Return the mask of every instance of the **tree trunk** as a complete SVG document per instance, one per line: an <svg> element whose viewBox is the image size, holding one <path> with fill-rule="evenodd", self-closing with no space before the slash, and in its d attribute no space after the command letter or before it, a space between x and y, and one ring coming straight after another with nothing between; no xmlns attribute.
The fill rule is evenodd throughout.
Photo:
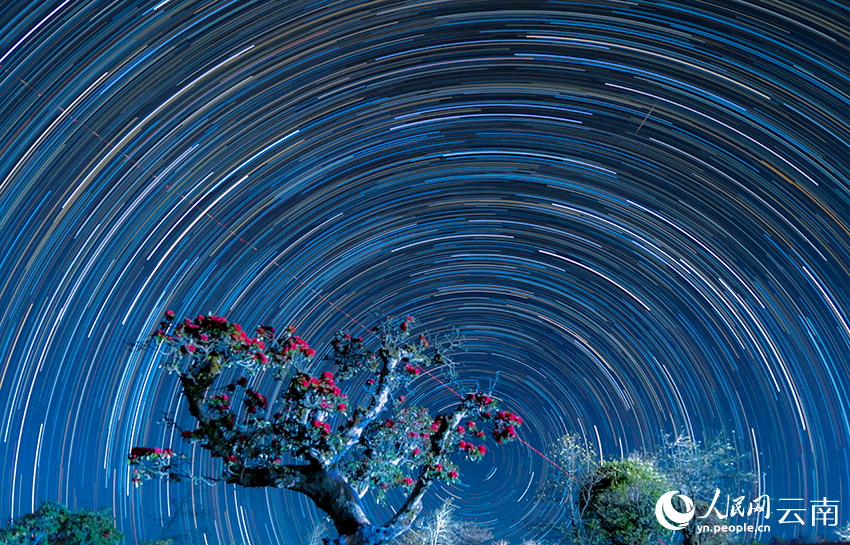
<svg viewBox="0 0 850 545"><path fill-rule="evenodd" d="M362 508L359 496L338 471L329 471L322 469L318 469L297 489L313 500L316 506L328 514L340 536L352 536L365 527L370 527L371 523Z"/></svg>

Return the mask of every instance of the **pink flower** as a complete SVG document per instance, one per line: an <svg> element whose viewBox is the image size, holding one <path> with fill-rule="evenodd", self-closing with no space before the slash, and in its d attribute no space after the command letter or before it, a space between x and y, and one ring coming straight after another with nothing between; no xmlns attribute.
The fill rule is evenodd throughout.
<svg viewBox="0 0 850 545"><path fill-rule="evenodd" d="M197 349L197 347L195 345L191 344L187 344L186 346L185 344L186 351L189 353L194 353Z"/></svg>
<svg viewBox="0 0 850 545"><path fill-rule="evenodd" d="M321 403L321 407L324 409L328 408L329 407L329 403L326 401L322 401Z"/></svg>
<svg viewBox="0 0 850 545"><path fill-rule="evenodd" d="M315 356L316 354L315 350L311 348L307 348L304 352L306 356L311 358Z"/></svg>
<svg viewBox="0 0 850 545"><path fill-rule="evenodd" d="M202 334L201 333L200 338L203 341L207 341L209 340L209 336L206 334Z"/></svg>
<svg viewBox="0 0 850 545"><path fill-rule="evenodd" d="M486 447L483 445L479 445L478 448L479 453L482 455L486 453Z"/></svg>
<svg viewBox="0 0 850 545"><path fill-rule="evenodd" d="M413 485L414 481L409 477L405 477L402 482L406 485L410 486Z"/></svg>
<svg viewBox="0 0 850 545"><path fill-rule="evenodd" d="M458 477L458 472L454 470L453 470L449 473L449 477L453 479L457 479Z"/></svg>
<svg viewBox="0 0 850 545"><path fill-rule="evenodd" d="M465 429L463 426L458 426L457 429L458 433L462 435L464 434L466 430Z"/></svg>
<svg viewBox="0 0 850 545"><path fill-rule="evenodd" d="M440 471L444 470L442 465L438 463L439 464L435 464L435 470Z"/></svg>
<svg viewBox="0 0 850 545"><path fill-rule="evenodd" d="M175 312L172 310L168 310L165 314L166 319L171 320L175 317Z"/></svg>
<svg viewBox="0 0 850 545"><path fill-rule="evenodd" d="M337 409L340 411L346 411L347 407L346 404L341 403L337 405Z"/></svg>
<svg viewBox="0 0 850 545"><path fill-rule="evenodd" d="M268 363L268 359L266 355L265 354L261 352L256 352L253 358L259 361L263 364L267 364Z"/></svg>

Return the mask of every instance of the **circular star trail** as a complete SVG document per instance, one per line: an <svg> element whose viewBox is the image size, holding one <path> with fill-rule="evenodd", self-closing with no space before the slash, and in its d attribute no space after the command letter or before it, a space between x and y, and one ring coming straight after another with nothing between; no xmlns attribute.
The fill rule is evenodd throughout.
<svg viewBox="0 0 850 545"><path fill-rule="evenodd" d="M454 496L462 517L492 525L495 534L516 542L559 517L554 508L537 503L535 492L556 473L547 447L567 431L581 434L609 456L655 452L663 434L685 431L700 441L724 430L772 497L850 501L848 395L850 384L850 159L850 10L839 2L605 0L532 2L479 1L83 2L8 2L0 12L0 450L6 470L0 482L0 509L6 518L31 511L48 498L76 507L111 507L129 542L160 536L160 519L173 517L186 543L301 543L319 516L310 503L295 493L159 483L133 489L125 456L137 444L181 445L179 439L155 422L164 411L180 409L178 383L132 344L145 340L167 308L183 315L214 312L248 325L292 323L322 353L333 332L372 326L380 314L415 315L420 329L439 335L456 326L467 339L459 380L495 386L504 406L523 415L522 442L490 449L482 463L461 465L462 483L437 487L428 506ZM441 410L454 402L454 393L425 377L414 383L408 398ZM200 456L195 469L214 474L217 466ZM391 507L369 504L370 513L387 517Z"/></svg>

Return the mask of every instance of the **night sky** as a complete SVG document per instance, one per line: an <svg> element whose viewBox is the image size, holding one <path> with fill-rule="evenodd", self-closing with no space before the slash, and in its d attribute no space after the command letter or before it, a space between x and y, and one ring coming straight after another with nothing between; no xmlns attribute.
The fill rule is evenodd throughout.
<svg viewBox="0 0 850 545"><path fill-rule="evenodd" d="M489 524L512 543L532 535L527 525L556 521L557 511L536 502L535 491L557 471L540 453L566 431L582 434L611 458L634 451L653 454L663 434L685 431L702 441L723 429L772 497L838 500L842 524L849 517L850 255L850 7L842 1L616 0L503 2L499 0L114 2L66 1L5 2L0 13L0 516L19 516L51 498L77 508L111 507L129 543L160 536L159 518L172 516L185 544L299 544L319 515L306 498L290 492L157 482L133 488L126 457L132 445L187 448L156 419L181 406L177 380L158 367L154 355L131 347L147 338L168 308L183 316L217 313L246 325L291 323L323 355L334 332L374 326L379 315L415 315L418 331L442 334L456 325L467 339L460 379L485 386L499 373L496 396L525 419L518 442L490 450L481 464L461 464L462 483L434 488L428 506L453 495L463 518ZM457 399L436 381L424 377L414 383L407 399L443 411ZM221 467L201 454L195 468L214 475ZM384 517L391 509L372 506L369 512Z"/></svg>

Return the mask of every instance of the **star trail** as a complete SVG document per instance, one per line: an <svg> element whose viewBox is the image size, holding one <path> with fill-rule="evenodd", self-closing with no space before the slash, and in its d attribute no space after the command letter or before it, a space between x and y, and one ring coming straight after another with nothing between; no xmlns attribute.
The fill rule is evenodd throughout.
<svg viewBox="0 0 850 545"><path fill-rule="evenodd" d="M535 500L535 490L558 470L547 458L549 445L566 432L578 432L609 456L655 452L664 434L685 431L702 441L723 429L772 497L838 500L842 523L850 518L850 417L850 61L850 6L828 0L614 0L506 2L473 0L64 2L5 2L0 10L0 454L0 510L4 519L32 511L48 498L76 508L111 507L128 543L160 537L160 520L174 517L185 544L301 544L321 514L295 492L161 482L134 489L125 457L133 445L154 443L192 454L175 433L156 422L164 412L183 408L177 381L156 365L156 355L132 348L147 338L168 308L187 316L213 312L247 325L292 323L322 356L335 331L361 332L385 315L414 315L418 330L441 335L456 326L467 340L459 380L487 385L499 374L495 392L505 407L523 416L522 441L488 451L481 464L461 464L461 483L437 486L426 506L454 496L463 518L491 525L495 535L516 542L532 535L531 525L558 520L558 513ZM456 402L454 393L426 375L414 382L407 399L440 410ZM214 475L216 463L197 455L195 471ZM392 514L388 505L369 504L370 513Z"/></svg>

